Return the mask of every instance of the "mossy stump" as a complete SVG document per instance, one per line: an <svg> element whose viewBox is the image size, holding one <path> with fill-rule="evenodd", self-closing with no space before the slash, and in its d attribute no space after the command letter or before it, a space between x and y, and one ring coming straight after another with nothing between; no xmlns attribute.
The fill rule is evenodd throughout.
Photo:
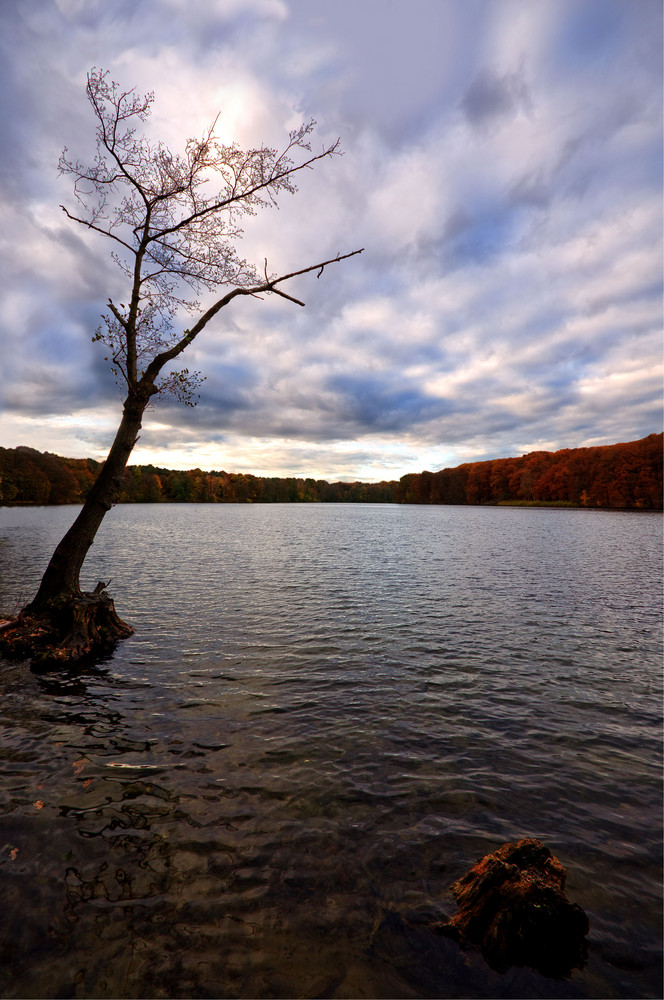
<svg viewBox="0 0 664 1000"><path fill-rule="evenodd" d="M448 921L434 928L439 932L456 938L462 946L477 945L489 965L502 973L512 966L529 966L548 976L558 978L569 976L574 968L582 968L586 959L589 921L581 907L568 901L565 894L566 870L541 841L529 838L506 844L477 863L449 888L459 907L459 912Z"/></svg>
<svg viewBox="0 0 664 1000"><path fill-rule="evenodd" d="M32 667L45 669L89 662L110 652L119 641L133 634L133 628L119 618L115 610L113 601L106 591L106 584L101 580L92 593L80 592L54 599L43 607L33 609L30 605L17 615L0 621L0 656L10 660L30 660Z"/></svg>

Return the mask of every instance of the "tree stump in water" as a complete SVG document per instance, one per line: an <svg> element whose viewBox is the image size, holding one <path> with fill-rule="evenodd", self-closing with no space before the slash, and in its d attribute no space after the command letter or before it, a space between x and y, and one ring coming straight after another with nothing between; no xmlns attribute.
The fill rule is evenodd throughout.
<svg viewBox="0 0 664 1000"><path fill-rule="evenodd" d="M105 589L107 585L100 581L92 593L77 593L54 600L45 607L33 610L29 606L17 616L0 622L0 655L8 659L31 659L31 666L46 668L89 660L110 652L119 641L133 634L133 628L119 618L115 610L113 601Z"/></svg>
<svg viewBox="0 0 664 1000"><path fill-rule="evenodd" d="M504 846L486 856L450 887L460 910L449 921L436 927L437 932L454 937L463 945L476 944L491 967L501 972L512 966L529 966L548 976L560 978L570 975L573 968L582 968L586 959L589 924L586 914L577 904L570 903L565 896L566 872L562 865L538 839L524 839Z"/></svg>

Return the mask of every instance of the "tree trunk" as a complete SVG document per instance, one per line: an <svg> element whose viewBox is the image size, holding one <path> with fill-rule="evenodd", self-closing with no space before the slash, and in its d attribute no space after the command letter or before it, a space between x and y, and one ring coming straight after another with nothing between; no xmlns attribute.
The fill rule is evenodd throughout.
<svg viewBox="0 0 664 1000"><path fill-rule="evenodd" d="M117 497L127 463L138 436L142 421L142 417L149 398L135 398L130 394L124 405L123 416L108 456L78 516L56 548L45 572L36 596L25 610L31 613L41 611L55 600L81 593L79 579L81 568L103 519Z"/></svg>
<svg viewBox="0 0 664 1000"><path fill-rule="evenodd" d="M105 515L117 497L126 465L138 436L144 411L154 389L150 385L130 393L124 405L122 419L107 458L78 516L55 550L33 601L22 610L18 616L0 622L0 655L13 659L31 658L33 668L45 668L98 658L114 646L120 640L132 634L133 629L119 618L101 580L90 593L81 593L79 578L82 565Z"/></svg>

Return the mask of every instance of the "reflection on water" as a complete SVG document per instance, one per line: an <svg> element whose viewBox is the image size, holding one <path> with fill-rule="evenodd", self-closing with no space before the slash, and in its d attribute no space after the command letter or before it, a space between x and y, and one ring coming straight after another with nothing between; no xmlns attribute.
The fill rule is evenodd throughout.
<svg viewBox="0 0 664 1000"><path fill-rule="evenodd" d="M661 995L660 593L660 516L601 512L402 507L160 507L116 507L104 526L89 561L90 580L112 577L116 606L138 630L107 662L84 675L34 675L21 666L3 666L0 758L1 996L657 997ZM589 964L566 981L554 982L524 968L496 974L478 957L428 929L456 909L447 887L481 855L521 835L540 837L568 868L568 895L590 915ZM59 508L0 511L0 608L31 593L47 553L75 512Z"/></svg>

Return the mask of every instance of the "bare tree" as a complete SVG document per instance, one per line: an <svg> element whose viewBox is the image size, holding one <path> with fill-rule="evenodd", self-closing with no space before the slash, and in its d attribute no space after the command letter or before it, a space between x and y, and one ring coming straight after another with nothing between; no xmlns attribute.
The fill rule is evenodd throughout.
<svg viewBox="0 0 664 1000"><path fill-rule="evenodd" d="M169 393L192 405L201 374L170 367L224 307L239 296L277 295L301 306L305 304L279 287L292 278L314 271L320 275L327 266L363 252L358 249L281 275L269 274L267 259L260 273L237 252L243 217L274 203L281 192L295 193L296 174L339 152L339 140L315 153L311 150L312 121L291 132L283 151L262 147L246 150L220 143L214 133L216 120L200 139L189 139L183 155L174 154L161 142L153 142L140 128L150 116L154 95L139 96L134 90L124 91L104 72L94 68L87 77L86 93L97 122L97 154L91 165L70 158L66 147L60 159L59 171L74 178L75 207L61 207L69 219L111 241L113 259L127 280L125 302L109 300L103 323L92 339L106 343L113 370L126 391L121 421L107 458L76 520L54 551L35 598L0 636L0 647L11 654L11 636L17 649L28 648L27 629L34 635L34 620L69 607L73 622L64 638L56 640L63 657L91 650L100 639L128 634L132 630L118 619L102 583L92 595L82 595L78 576L101 522L116 498L127 462L138 437L146 407L157 396ZM200 304L201 293L213 301L204 308ZM190 317L187 328L180 322L182 315Z"/></svg>

